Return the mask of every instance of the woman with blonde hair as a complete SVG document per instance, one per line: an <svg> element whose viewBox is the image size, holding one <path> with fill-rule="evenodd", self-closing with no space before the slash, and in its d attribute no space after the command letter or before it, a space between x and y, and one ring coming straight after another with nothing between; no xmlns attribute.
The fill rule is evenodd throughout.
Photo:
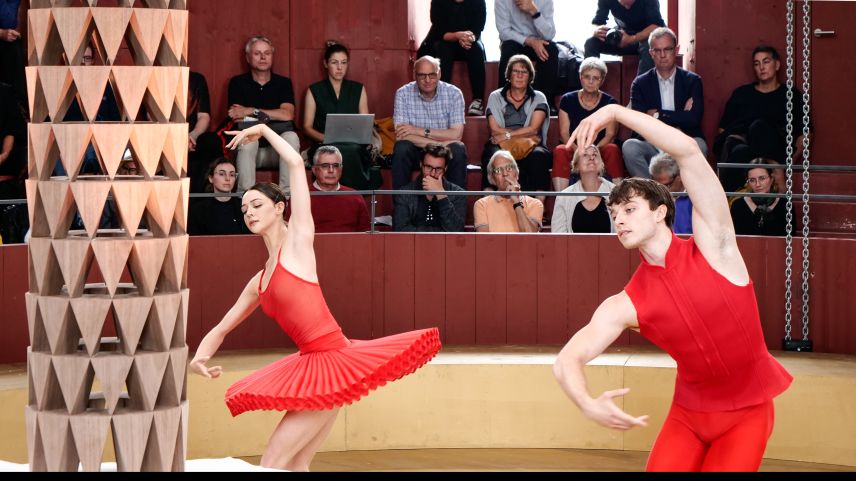
<svg viewBox="0 0 856 481"><path fill-rule="evenodd" d="M615 232L613 221L606 204L606 196L559 196L556 201L551 222L551 232L558 233L608 233ZM572 162L572 172L579 175L580 180L566 189L562 193L602 192L608 195L616 185L602 177L605 167L598 148L592 145L584 149L577 149Z"/></svg>

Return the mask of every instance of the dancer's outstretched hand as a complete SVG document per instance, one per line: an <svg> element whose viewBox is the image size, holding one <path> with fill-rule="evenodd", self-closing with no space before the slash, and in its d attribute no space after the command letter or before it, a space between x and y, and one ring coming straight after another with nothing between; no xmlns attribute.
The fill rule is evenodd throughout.
<svg viewBox="0 0 856 481"><path fill-rule="evenodd" d="M617 110L624 108L616 104L611 104L598 110L582 121L572 133L566 146L570 148L575 143L582 148L593 145L598 133L616 120Z"/></svg>
<svg viewBox="0 0 856 481"><path fill-rule="evenodd" d="M213 379L219 377L222 373L222 366L217 366L207 367L206 364L209 359L210 361L210 356L203 356L205 357L195 358L191 361L189 366L191 371L209 379Z"/></svg>
<svg viewBox="0 0 856 481"><path fill-rule="evenodd" d="M622 410L616 405L613 398L626 395L631 390L628 388L621 389L604 392L601 396L595 399L593 403L584 410L585 415L596 422L604 426L615 429L623 430L627 430L637 426L647 426L648 415L633 417Z"/></svg>
<svg viewBox="0 0 856 481"><path fill-rule="evenodd" d="M263 124L257 124L240 131L228 131L224 134L236 136L232 140L226 147L232 150L236 149L240 145L251 143L259 140L262 136L263 128L267 127Z"/></svg>

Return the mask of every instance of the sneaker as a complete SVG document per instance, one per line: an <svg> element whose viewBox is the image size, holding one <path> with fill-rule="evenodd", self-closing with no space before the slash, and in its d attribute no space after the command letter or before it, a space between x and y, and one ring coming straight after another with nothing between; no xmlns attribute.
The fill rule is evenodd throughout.
<svg viewBox="0 0 856 481"><path fill-rule="evenodd" d="M485 114L485 110L484 103L482 99L474 99L471 103L468 109L467 115L472 116L482 116Z"/></svg>

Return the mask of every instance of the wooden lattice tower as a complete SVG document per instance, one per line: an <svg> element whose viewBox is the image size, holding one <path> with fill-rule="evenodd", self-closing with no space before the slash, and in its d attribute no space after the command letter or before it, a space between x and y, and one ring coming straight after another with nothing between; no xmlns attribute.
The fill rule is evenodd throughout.
<svg viewBox="0 0 856 481"><path fill-rule="evenodd" d="M186 177L188 134L187 116L187 0L30 0L27 78L30 112L27 194L32 237L29 253L29 292L26 297L30 339L28 354L29 398L26 414L30 469L39 471L99 471L109 434L112 438L119 471L175 471L184 469L188 420L186 393L187 346L185 340L188 306L186 233L189 181ZM107 92L113 93L122 116L122 122L96 122L96 114ZM83 158L90 146L98 157L102 175L80 175ZM121 175L120 164L128 156L138 163L140 175ZM85 122L62 122L74 101L79 104ZM98 228L104 214L113 211L118 222L114 229ZM98 60L91 66L81 66L87 44ZM58 161L68 174L64 177L53 176ZM77 214L85 229L70 230Z"/></svg>

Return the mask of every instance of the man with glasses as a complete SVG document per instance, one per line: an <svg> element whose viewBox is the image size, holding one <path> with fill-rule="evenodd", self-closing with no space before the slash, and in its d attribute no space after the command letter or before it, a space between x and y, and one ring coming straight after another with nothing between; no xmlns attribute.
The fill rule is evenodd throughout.
<svg viewBox="0 0 856 481"><path fill-rule="evenodd" d="M703 155L707 156L707 147L701 128L704 106L703 88L701 76L676 66L678 47L676 34L668 28L660 27L652 32L649 39L650 51L656 67L637 77L633 82L631 88L631 109L645 113L681 131L696 140ZM633 138L623 143L622 150L626 168L630 175L635 177L650 178L649 167L650 160L661 151L634 132Z"/></svg>
<svg viewBox="0 0 856 481"><path fill-rule="evenodd" d="M231 78L228 90L228 117L237 122L254 119L260 122L267 123L299 153L300 142L294 127L295 107L293 87L290 79L272 72L274 47L267 37L257 36L249 39L245 46L245 53L250 72ZM287 162L278 156L268 144L262 145L257 141L238 146L237 164L239 175L238 191L246 191L256 183L256 167L279 167L279 184L284 192L289 192L289 179Z"/></svg>
<svg viewBox="0 0 856 481"><path fill-rule="evenodd" d="M603 53L614 55L639 55L638 76L655 67L649 49L648 37L656 28L666 26L660 11L659 0L599 0L596 14L592 22L595 29L592 37L585 42L585 57L598 57ZM605 25L611 12L617 26L612 30Z"/></svg>
<svg viewBox="0 0 856 481"><path fill-rule="evenodd" d="M649 171L654 181L666 187L670 193L685 192L685 189L681 180L679 168L676 161L667 153L660 153L651 160ZM680 196L674 198L675 208L675 216L673 230L676 234L692 234L692 202L689 196Z"/></svg>
<svg viewBox="0 0 856 481"><path fill-rule="evenodd" d="M557 115L554 98L559 94L557 85L558 81L559 49L553 39L556 34L553 0L495 0L495 10L496 26L501 40L501 55L499 65L499 72L504 73L511 58L522 53L532 60L537 71L533 87L544 94L548 101L551 115ZM500 75L499 88L504 87L505 79Z"/></svg>
<svg viewBox="0 0 856 481"><path fill-rule="evenodd" d="M467 202L466 196L450 196L439 194L429 195L394 195L394 206L393 227L396 232L460 232L464 230ZM404 186L402 190L439 192L448 191L464 191L444 178L446 167L452 155L449 149L439 144L430 144L425 147L425 152L421 166L421 175L413 182Z"/></svg>
<svg viewBox="0 0 856 481"><path fill-rule="evenodd" d="M361 195L324 195L312 194L311 199L311 208L316 233L347 232L365 232L370 230L370 217L365 201ZM354 189L339 184L342 174L343 159L341 152L334 146L321 146L316 151L313 158L313 165L312 170L315 180L310 187L310 192L333 192L354 191ZM290 216L290 208L286 214Z"/></svg>
<svg viewBox="0 0 856 481"><path fill-rule="evenodd" d="M462 92L455 86L439 80L441 74L440 63L435 57L426 56L417 60L414 65L414 75L416 80L403 86L396 92L394 106L394 121L396 132L396 141L392 158L393 188L400 189L411 181L413 169L418 166L424 154L424 149L428 144L437 143L446 147L453 153L447 169L447 179L462 188L466 186L467 151L465 145L461 142L465 123L465 104Z"/></svg>
<svg viewBox="0 0 856 481"><path fill-rule="evenodd" d="M544 207L542 202L536 198L523 195L515 195L503 196L491 195L479 199L474 205L474 216L475 228L477 232L514 232L533 233L541 231ZM519 181L519 167L510 152L501 150L492 155L487 167L490 183L495 186L498 192L521 192L521 187Z"/></svg>

